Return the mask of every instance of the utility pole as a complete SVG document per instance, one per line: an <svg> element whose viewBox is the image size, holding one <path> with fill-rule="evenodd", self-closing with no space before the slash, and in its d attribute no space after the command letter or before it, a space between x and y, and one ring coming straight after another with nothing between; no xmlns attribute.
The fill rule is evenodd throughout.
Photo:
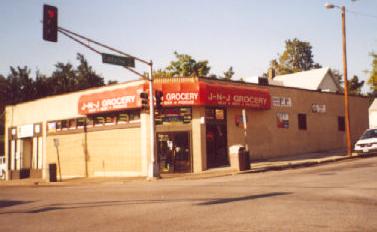
<svg viewBox="0 0 377 232"><path fill-rule="evenodd" d="M347 150L347 155L351 156L352 155L351 134L350 127L349 106L348 84L348 80L347 75L348 74L347 69L347 64L346 43L346 33L345 10L345 6L341 6L342 24L342 40L343 54L344 82L344 97L345 117L345 123Z"/></svg>
<svg viewBox="0 0 377 232"><path fill-rule="evenodd" d="M349 104L348 86L347 67L347 63L346 42L346 27L345 16L346 10L345 6L340 6L329 3L327 3L324 5L326 9L330 9L337 8L341 10L342 24L342 54L344 78L344 111L345 127L346 139L347 155L350 156L352 155L351 134L350 125Z"/></svg>

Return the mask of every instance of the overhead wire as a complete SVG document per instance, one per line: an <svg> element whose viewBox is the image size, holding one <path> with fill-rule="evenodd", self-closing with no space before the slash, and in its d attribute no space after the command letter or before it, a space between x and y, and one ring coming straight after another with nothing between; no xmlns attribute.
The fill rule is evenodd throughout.
<svg viewBox="0 0 377 232"><path fill-rule="evenodd" d="M151 63L148 62L139 58L135 57L123 52L93 40L70 31L61 27L58 27L58 31L69 38L89 49L94 52L101 55L102 53L98 50L89 45L89 41L97 45L113 51L126 56L129 57L133 58L146 64L150 65ZM123 66L123 67L137 75L141 77L145 78L145 75L129 67L125 66ZM87 41L88 41L88 44L87 44L80 40L76 38L75 37L75 36Z"/></svg>

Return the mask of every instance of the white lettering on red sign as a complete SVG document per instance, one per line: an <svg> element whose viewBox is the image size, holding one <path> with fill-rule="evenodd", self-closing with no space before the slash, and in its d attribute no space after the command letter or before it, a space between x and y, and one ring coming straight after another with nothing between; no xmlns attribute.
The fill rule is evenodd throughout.
<svg viewBox="0 0 377 232"><path fill-rule="evenodd" d="M233 101L242 104L249 105L265 105L267 103L267 99L263 97L247 96L242 96L236 95L234 96L233 97Z"/></svg>
<svg viewBox="0 0 377 232"><path fill-rule="evenodd" d="M131 103L135 103L136 97L134 96L124 96L120 97L104 99L101 101L91 101L87 102L82 105L81 110L85 112L86 111L90 113L101 112L110 110L115 109L127 108L127 106Z"/></svg>
<svg viewBox="0 0 377 232"><path fill-rule="evenodd" d="M198 93L191 92L187 92L185 93L166 93L166 94L163 99L164 99L164 105L194 105L198 98Z"/></svg>
<svg viewBox="0 0 377 232"><path fill-rule="evenodd" d="M122 96L124 97L120 97L107 99L102 100L101 108L112 108L127 107L128 104L131 103L135 102L135 96Z"/></svg>
<svg viewBox="0 0 377 232"><path fill-rule="evenodd" d="M266 97L262 96L239 95L228 94L216 93L210 92L208 95L208 100L215 103L223 105L238 106L251 106L255 107L266 106L267 104L268 99Z"/></svg>
<svg viewBox="0 0 377 232"><path fill-rule="evenodd" d="M194 93L190 92L192 93L167 93L166 96L166 100L169 101L195 101L197 99L198 95L198 93Z"/></svg>

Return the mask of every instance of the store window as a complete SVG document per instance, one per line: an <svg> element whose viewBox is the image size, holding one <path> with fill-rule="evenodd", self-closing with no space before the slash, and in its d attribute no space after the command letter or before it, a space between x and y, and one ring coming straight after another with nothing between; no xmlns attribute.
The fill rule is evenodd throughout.
<svg viewBox="0 0 377 232"><path fill-rule="evenodd" d="M285 129L289 128L289 117L288 113L284 112L281 112L277 113L277 127L280 128L287 128Z"/></svg>
<svg viewBox="0 0 377 232"><path fill-rule="evenodd" d="M85 117L67 119L61 120L51 121L47 123L47 132L52 133L59 132L68 130L71 131L78 130L86 128L107 126L127 124L130 123L136 123L140 122L140 110L128 110L130 111L115 112L104 114L99 114L91 116Z"/></svg>
<svg viewBox="0 0 377 232"><path fill-rule="evenodd" d="M69 129L76 129L77 123L76 124L76 119L69 119L68 122Z"/></svg>
<svg viewBox="0 0 377 232"><path fill-rule="evenodd" d="M306 114L298 114L298 128L301 130L307 130L307 119Z"/></svg>
<svg viewBox="0 0 377 232"><path fill-rule="evenodd" d="M121 113L117 115L117 123L120 124L124 124L129 122L130 121L130 117L128 113Z"/></svg>
<svg viewBox="0 0 377 232"><path fill-rule="evenodd" d="M338 116L338 130L341 131L345 131L345 118L342 116Z"/></svg>
<svg viewBox="0 0 377 232"><path fill-rule="evenodd" d="M205 113L205 117L207 121L219 121L217 122L225 121L226 119L226 113L225 109L221 108L206 108Z"/></svg>
<svg viewBox="0 0 377 232"><path fill-rule="evenodd" d="M170 108L164 108L156 112L156 124L162 124L166 125L175 124L186 123L190 123L192 118L192 109L188 107L174 107Z"/></svg>
<svg viewBox="0 0 377 232"><path fill-rule="evenodd" d="M95 116L93 117L94 125L95 126L103 126L105 122L105 117L101 115L99 116Z"/></svg>
<svg viewBox="0 0 377 232"><path fill-rule="evenodd" d="M86 122L86 118L78 118L76 122L77 124L77 129L81 129L84 128Z"/></svg>
<svg viewBox="0 0 377 232"><path fill-rule="evenodd" d="M116 121L116 118L118 118L114 115L110 115L112 114L104 116L105 124L106 125L115 125Z"/></svg>
<svg viewBox="0 0 377 232"><path fill-rule="evenodd" d="M129 116L130 122L139 122L140 120L140 110L132 110L134 111L130 111L128 112Z"/></svg>
<svg viewBox="0 0 377 232"><path fill-rule="evenodd" d="M87 118L86 119L86 123L85 121L86 124L87 129L88 128L93 127L94 123L94 122L93 118L89 117Z"/></svg>
<svg viewBox="0 0 377 232"><path fill-rule="evenodd" d="M57 128L57 122L53 121L54 122L48 122L47 125L47 131L50 132L56 132Z"/></svg>
<svg viewBox="0 0 377 232"><path fill-rule="evenodd" d="M69 124L68 120L62 120L61 123L61 130L68 130L69 126Z"/></svg>
<svg viewBox="0 0 377 232"><path fill-rule="evenodd" d="M62 121L57 121L56 124L56 129L57 131L61 131L62 129Z"/></svg>

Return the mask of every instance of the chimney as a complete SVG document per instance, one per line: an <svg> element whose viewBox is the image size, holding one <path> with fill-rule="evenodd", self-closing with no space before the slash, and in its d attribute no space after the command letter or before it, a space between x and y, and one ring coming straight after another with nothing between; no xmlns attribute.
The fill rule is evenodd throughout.
<svg viewBox="0 0 377 232"><path fill-rule="evenodd" d="M275 76L275 69L273 68L269 68L268 73L268 80L272 81Z"/></svg>

